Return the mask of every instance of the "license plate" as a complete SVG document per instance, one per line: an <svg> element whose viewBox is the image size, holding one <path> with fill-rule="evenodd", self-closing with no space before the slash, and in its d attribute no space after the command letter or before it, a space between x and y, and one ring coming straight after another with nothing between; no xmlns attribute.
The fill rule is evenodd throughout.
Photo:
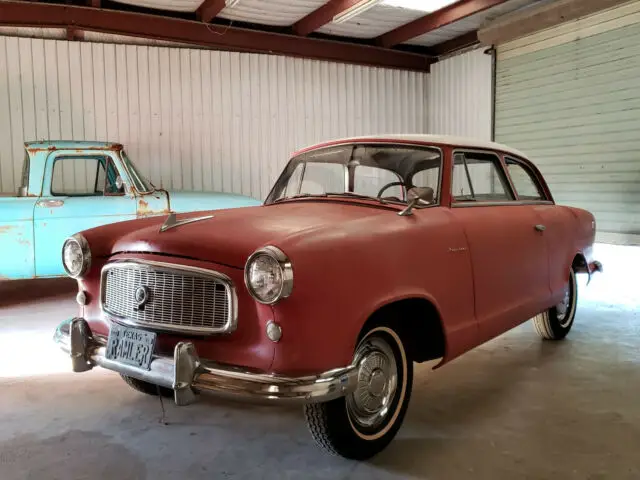
<svg viewBox="0 0 640 480"><path fill-rule="evenodd" d="M111 327L108 339L106 354L106 358L115 361L144 369L149 370L154 350L156 338L156 334L152 332L122 326L114 323Z"/></svg>

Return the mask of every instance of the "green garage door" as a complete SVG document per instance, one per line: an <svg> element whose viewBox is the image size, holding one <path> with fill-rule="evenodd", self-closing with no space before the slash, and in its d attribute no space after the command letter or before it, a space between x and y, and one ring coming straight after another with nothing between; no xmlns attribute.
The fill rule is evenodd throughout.
<svg viewBox="0 0 640 480"><path fill-rule="evenodd" d="M597 240L610 243L640 244L640 0L630 3L523 37L497 47L496 94L496 140L524 151L540 168L549 184L557 203L581 207L595 213L599 233Z"/></svg>

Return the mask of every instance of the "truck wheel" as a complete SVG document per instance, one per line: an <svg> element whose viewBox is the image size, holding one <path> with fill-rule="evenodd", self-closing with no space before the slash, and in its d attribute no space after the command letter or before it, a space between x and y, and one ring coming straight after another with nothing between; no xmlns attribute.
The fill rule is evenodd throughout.
<svg viewBox="0 0 640 480"><path fill-rule="evenodd" d="M572 327L576 313L578 293L575 272L571 268L569 279L565 291L565 295L561 303L534 317L533 322L537 332L543 339L554 340L560 340L566 337Z"/></svg>
<svg viewBox="0 0 640 480"><path fill-rule="evenodd" d="M174 394L173 390L165 387L161 387L151 383L140 380L136 378L121 374L121 376L126 383L135 390L146 394L154 396L158 396L158 392L162 396L168 398L173 398Z"/></svg>
<svg viewBox="0 0 640 480"><path fill-rule="evenodd" d="M352 394L328 402L305 405L304 410L309 430L318 445L333 454L356 460L363 460L371 457L383 450L392 440L401 426L409 401L412 389L413 369L412 360L408 358L401 337L389 326L375 326L368 330L359 343L354 356L354 363L359 365L357 389Z"/></svg>

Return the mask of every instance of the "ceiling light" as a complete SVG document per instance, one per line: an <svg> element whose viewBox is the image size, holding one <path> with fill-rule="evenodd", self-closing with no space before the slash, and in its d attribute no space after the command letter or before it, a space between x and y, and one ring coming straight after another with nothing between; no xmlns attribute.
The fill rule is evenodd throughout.
<svg viewBox="0 0 640 480"><path fill-rule="evenodd" d="M380 2L382 0L361 0L353 5L349 8L336 15L333 19L333 23L342 23L347 21L364 12Z"/></svg>
<svg viewBox="0 0 640 480"><path fill-rule="evenodd" d="M383 0L382 4L407 9L427 12L431 12L439 10L454 3L457 0Z"/></svg>
<svg viewBox="0 0 640 480"><path fill-rule="evenodd" d="M232 7L236 6L239 2L241 0L225 0L225 7L229 8Z"/></svg>

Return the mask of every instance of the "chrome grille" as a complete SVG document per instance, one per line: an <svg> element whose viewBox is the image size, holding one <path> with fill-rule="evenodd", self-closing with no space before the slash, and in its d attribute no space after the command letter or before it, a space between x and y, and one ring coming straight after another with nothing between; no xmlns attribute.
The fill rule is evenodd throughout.
<svg viewBox="0 0 640 480"><path fill-rule="evenodd" d="M235 296L229 278L216 272L155 262L136 262L126 261L107 264L102 270L102 307L104 311L121 319L128 323L168 330L206 333L227 332L235 328ZM140 302L140 298L136 299L136 291L142 287L146 290L147 302Z"/></svg>

